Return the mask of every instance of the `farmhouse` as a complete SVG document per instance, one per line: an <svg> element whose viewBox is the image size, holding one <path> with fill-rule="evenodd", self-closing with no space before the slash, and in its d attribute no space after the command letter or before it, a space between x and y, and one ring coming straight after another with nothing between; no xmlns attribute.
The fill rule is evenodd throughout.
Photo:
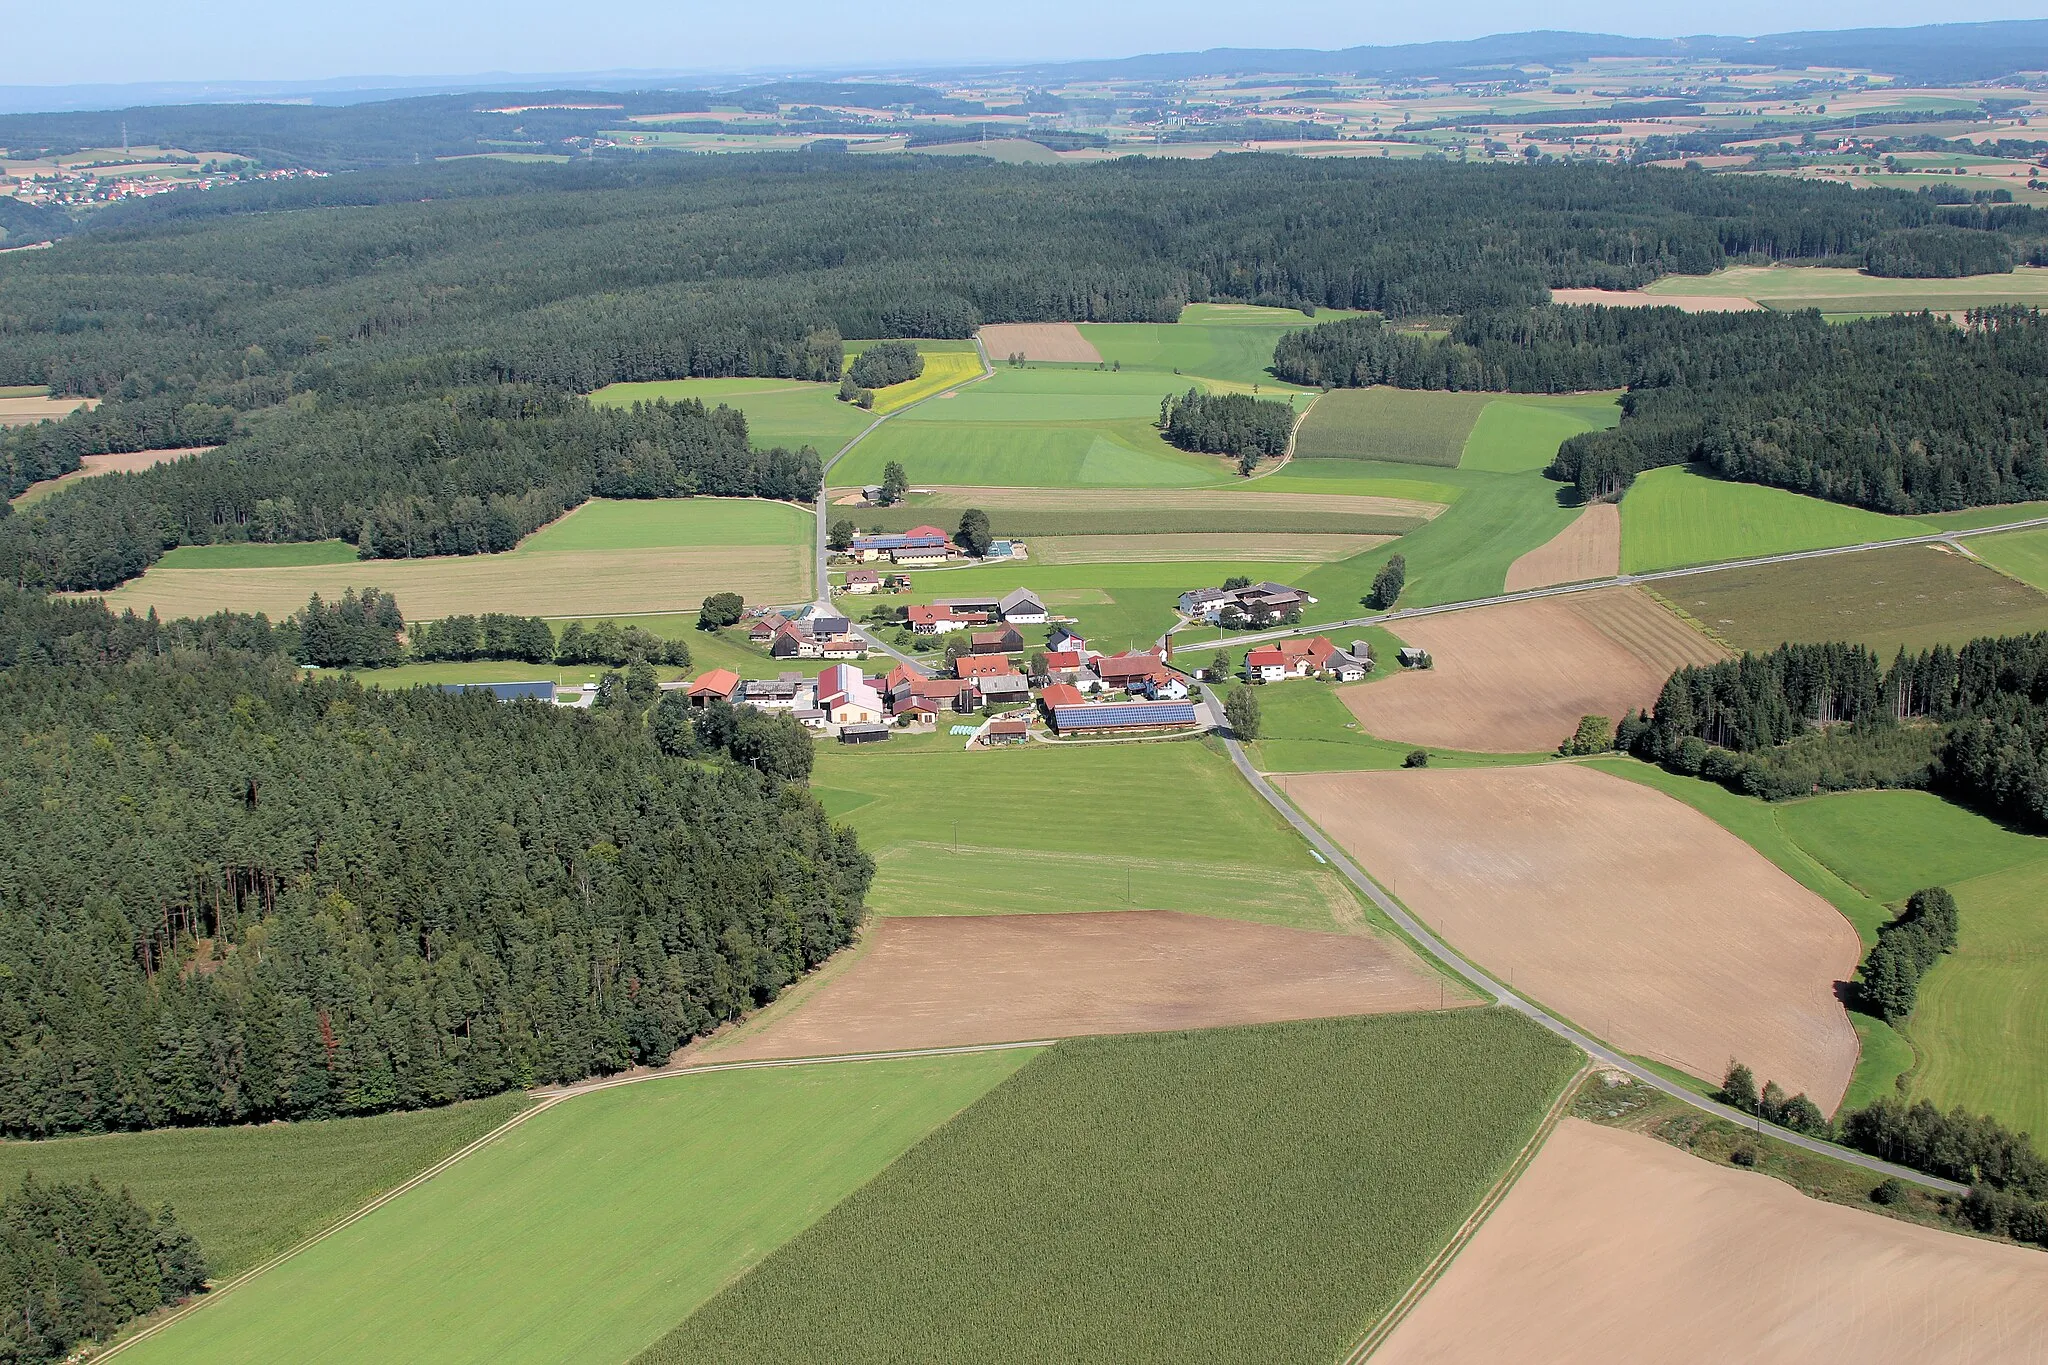
<svg viewBox="0 0 2048 1365"><path fill-rule="evenodd" d="M1010 652L1022 650L1024 642L1018 631L1013 628L1007 627L1001 631L977 632L970 637L972 652L977 654Z"/></svg>
<svg viewBox="0 0 2048 1365"><path fill-rule="evenodd" d="M973 654L963 654L954 660L954 670L956 678L967 680L1017 673L1014 661L1006 655L998 654L979 655Z"/></svg>
<svg viewBox="0 0 2048 1365"><path fill-rule="evenodd" d="M1045 657L1045 667L1047 679L1070 684L1086 662L1081 654L1070 651L1049 651Z"/></svg>
<svg viewBox="0 0 2048 1365"><path fill-rule="evenodd" d="M983 705L1026 703L1030 700L1029 682L1022 674L1009 673L978 677L972 682Z"/></svg>
<svg viewBox="0 0 2048 1365"><path fill-rule="evenodd" d="M741 678L730 669L718 668L706 672L691 683L687 691L688 705L694 708L706 707L715 701L733 701L741 689Z"/></svg>
<svg viewBox="0 0 2048 1365"><path fill-rule="evenodd" d="M926 525L901 533L874 534L854 537L849 546L848 554L859 562L867 563L885 556L900 564L907 561L901 556L907 552L936 551L936 557L922 562L941 562L953 548L949 536L939 528Z"/></svg>
<svg viewBox="0 0 2048 1365"><path fill-rule="evenodd" d="M965 612L937 604L928 606L918 605L906 608L906 618L913 632L920 634L942 634L976 625L988 624L989 616L980 612Z"/></svg>
<svg viewBox="0 0 2048 1365"><path fill-rule="evenodd" d="M1043 689L1040 699L1049 717L1059 706L1079 706L1085 704L1086 696L1077 688L1069 684L1055 683Z"/></svg>
<svg viewBox="0 0 2048 1365"><path fill-rule="evenodd" d="M849 664L834 664L819 673L816 686L818 708L825 712L827 722L837 726L878 723L883 719L884 707L880 693L866 681L861 670Z"/></svg>
<svg viewBox="0 0 2048 1365"><path fill-rule="evenodd" d="M1155 682L1163 682L1174 672L1162 659L1151 653L1132 651L1110 656L1098 656L1090 667L1102 684L1108 687L1141 690L1148 688Z"/></svg>
<svg viewBox="0 0 2048 1365"><path fill-rule="evenodd" d="M1276 682L1292 677L1306 676L1308 661L1305 655L1290 656L1278 648L1269 646L1248 651L1245 664L1247 679L1257 682Z"/></svg>
<svg viewBox="0 0 2048 1365"><path fill-rule="evenodd" d="M1060 733L1096 733L1127 730L1191 729L1197 725L1194 702L1188 701L1166 702L1131 701L1077 705L1066 704L1053 707L1053 725Z"/></svg>
<svg viewBox="0 0 2048 1365"><path fill-rule="evenodd" d="M847 572L845 576L845 587L847 592L854 594L870 594L880 590L882 583L882 576L879 571L870 569L854 569Z"/></svg>
<svg viewBox="0 0 2048 1365"><path fill-rule="evenodd" d="M950 710L964 714L974 710L977 697L973 680L926 678L918 674L899 682L892 676L889 690L889 700L893 713L900 714L915 711L936 715L939 711Z"/></svg>
<svg viewBox="0 0 2048 1365"><path fill-rule="evenodd" d="M748 633L749 642L757 646L768 646L782 629L790 623L786 617L779 613L771 611L765 611L753 619L749 626Z"/></svg>
<svg viewBox="0 0 2048 1365"><path fill-rule="evenodd" d="M1046 624L1049 612L1042 602L1027 589L1019 588L1004 596L998 604L998 612L1005 622L1013 624Z"/></svg>
<svg viewBox="0 0 2048 1365"><path fill-rule="evenodd" d="M1339 681L1359 681L1371 670L1369 648L1363 640L1354 642L1355 655L1339 650L1326 636L1313 638L1284 640L1248 652L1245 664L1247 679L1257 682L1276 682L1291 678L1318 676Z"/></svg>
<svg viewBox="0 0 2048 1365"><path fill-rule="evenodd" d="M1234 589L1195 589L1181 595L1179 602L1182 613L1192 618L1213 622L1220 620L1227 613L1240 614L1256 619L1276 618L1316 602L1316 598L1287 586L1269 581Z"/></svg>
<svg viewBox="0 0 2048 1365"><path fill-rule="evenodd" d="M1086 639L1066 626L1058 626L1051 631L1048 641L1048 647L1051 651L1073 653L1085 659L1091 652L1088 648Z"/></svg>

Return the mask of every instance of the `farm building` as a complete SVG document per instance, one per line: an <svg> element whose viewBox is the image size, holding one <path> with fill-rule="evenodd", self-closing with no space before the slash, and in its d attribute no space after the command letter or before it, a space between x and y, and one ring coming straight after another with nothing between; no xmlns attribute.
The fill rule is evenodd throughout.
<svg viewBox="0 0 2048 1365"><path fill-rule="evenodd" d="M907 567L930 566L944 563L954 551L948 546L906 546L889 552L893 564Z"/></svg>
<svg viewBox="0 0 2048 1365"><path fill-rule="evenodd" d="M1048 618L1047 608L1029 589L1019 588L1004 596L998 604L998 612L1004 621L1013 624L1045 624Z"/></svg>
<svg viewBox="0 0 2048 1365"><path fill-rule="evenodd" d="M1079 706L1085 704L1086 698L1084 693L1074 686L1063 683L1054 683L1043 690L1040 699L1049 715L1060 706Z"/></svg>
<svg viewBox="0 0 2048 1365"><path fill-rule="evenodd" d="M889 691L890 704L895 712L902 713L914 702L927 702L931 711L950 710L964 714L973 710L976 703L976 691L972 680L924 678L920 676L900 683L892 682Z"/></svg>
<svg viewBox="0 0 2048 1365"><path fill-rule="evenodd" d="M992 620L997 616L1002 598L999 594L960 597L942 597L933 599L933 606L964 614L979 613Z"/></svg>
<svg viewBox="0 0 2048 1365"><path fill-rule="evenodd" d="M1045 657L1045 665L1048 677L1063 682L1072 682L1074 674L1084 666L1085 660L1081 654L1071 651L1049 651Z"/></svg>
<svg viewBox="0 0 2048 1365"><path fill-rule="evenodd" d="M990 721L983 731L983 743L993 745L1024 743L1028 738L1028 720L1006 717Z"/></svg>
<svg viewBox="0 0 2048 1365"><path fill-rule="evenodd" d="M791 711L810 706L815 697L814 689L800 672L783 672L774 680L748 680L741 685L738 701L765 710Z"/></svg>
<svg viewBox="0 0 2048 1365"><path fill-rule="evenodd" d="M890 731L886 724L863 722L842 725L838 734L839 741L844 744L859 744L884 741L890 738Z"/></svg>
<svg viewBox="0 0 2048 1365"><path fill-rule="evenodd" d="M701 675L688 686L687 693L688 705L694 708L709 706L714 701L732 702L740 692L741 680L736 673L729 669L717 668Z"/></svg>
<svg viewBox="0 0 2048 1365"><path fill-rule="evenodd" d="M1314 597L1285 585L1267 581L1241 588L1229 589L1195 589L1181 595L1179 605L1183 614L1195 619L1213 622L1220 620L1226 613L1239 614L1256 619L1276 618L1316 602Z"/></svg>
<svg viewBox="0 0 2048 1365"><path fill-rule="evenodd" d="M755 617L748 627L749 642L757 646L767 646L772 642L783 627L789 624L788 618L777 612L767 611Z"/></svg>
<svg viewBox="0 0 2048 1365"><path fill-rule="evenodd" d="M556 684L551 681L509 681L502 682L464 683L442 684L440 691L454 693L479 692L488 694L500 701L533 700L552 703L556 700Z"/></svg>
<svg viewBox="0 0 2048 1365"><path fill-rule="evenodd" d="M964 654L954 660L954 670L956 678L969 679L1004 675L1017 672L1014 661L1005 655L997 654L984 655Z"/></svg>
<svg viewBox="0 0 2048 1365"><path fill-rule="evenodd" d="M1147 701L1105 703L1057 706L1053 710L1053 726L1062 733L1097 733L1121 730L1187 729L1196 726L1195 704L1190 701L1163 702Z"/></svg>
<svg viewBox="0 0 2048 1365"><path fill-rule="evenodd" d="M1427 651L1417 647L1403 647L1398 654L1398 660L1401 666L1407 668L1419 668L1431 666L1432 660Z"/></svg>
<svg viewBox="0 0 2048 1365"><path fill-rule="evenodd" d="M901 556L910 551L936 551L936 561L942 561L953 548L950 539L942 529L926 525L917 527L907 532L856 536L850 544L848 553L857 560L864 563L886 556L898 563L906 562Z"/></svg>
<svg viewBox="0 0 2048 1365"><path fill-rule="evenodd" d="M1017 672L979 677L974 680L975 690L984 705L1019 703L1028 703L1030 696L1028 679Z"/></svg>
<svg viewBox="0 0 2048 1365"><path fill-rule="evenodd" d="M906 618L913 632L920 634L942 634L988 623L989 617L981 612L964 612L948 607L935 604L928 606L917 605L907 608Z"/></svg>
<svg viewBox="0 0 2048 1365"><path fill-rule="evenodd" d="M884 707L880 693L866 681L861 670L848 664L835 664L821 671L817 680L817 706L825 712L828 723L841 726L852 724L878 723L883 719Z"/></svg>
<svg viewBox="0 0 2048 1365"><path fill-rule="evenodd" d="M1281 681L1288 678L1306 676L1308 661L1305 655L1298 655L1292 658L1277 647L1263 647L1247 651L1245 669L1248 680L1267 683Z"/></svg>
<svg viewBox="0 0 2048 1365"><path fill-rule="evenodd" d="M1048 648L1053 651L1074 653L1085 659L1090 652L1085 638L1065 626L1058 626L1053 629L1048 638Z"/></svg>
<svg viewBox="0 0 2048 1365"><path fill-rule="evenodd" d="M1362 681L1373 669L1369 648L1364 641L1355 641L1351 651L1337 651L1324 663L1324 675L1333 681L1346 683Z"/></svg>
<svg viewBox="0 0 2048 1365"><path fill-rule="evenodd" d="M849 570L845 576L845 587L847 592L854 594L869 594L879 591L882 584L882 576L879 571L870 569Z"/></svg>
<svg viewBox="0 0 2048 1365"><path fill-rule="evenodd" d="M1173 670L1155 654L1132 651L1116 655L1096 657L1091 664L1092 670L1103 685L1114 688L1146 687L1155 681L1163 681Z"/></svg>
<svg viewBox="0 0 2048 1365"><path fill-rule="evenodd" d="M970 638L972 652L977 654L1014 652L1023 649L1024 642L1018 631L1007 627L1000 631L976 632Z"/></svg>

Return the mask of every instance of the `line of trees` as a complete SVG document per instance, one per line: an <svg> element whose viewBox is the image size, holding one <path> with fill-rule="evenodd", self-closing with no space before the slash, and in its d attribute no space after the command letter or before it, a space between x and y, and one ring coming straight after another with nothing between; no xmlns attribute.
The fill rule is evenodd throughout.
<svg viewBox="0 0 2048 1365"><path fill-rule="evenodd" d="M1944 887L1932 887L1913 892L1903 913L1879 930L1877 942L1863 963L1860 995L1870 1012L1896 1025L1910 1016L1916 1004L1919 981L1943 954L1956 949L1959 925L1957 906L1951 893Z"/></svg>
<svg viewBox="0 0 2048 1365"><path fill-rule="evenodd" d="M198 1247L168 1205L152 1212L125 1190L107 1191L94 1178L82 1183L46 1183L29 1174L0 1201L0 1357L14 1365L33 1365L64 1360L83 1342L108 1339L126 1322L204 1290L209 1271Z"/></svg>
<svg viewBox="0 0 2048 1365"><path fill-rule="evenodd" d="M435 1104L664 1060L682 1042L768 999L850 939L874 868L849 830L835 829L809 793L761 767L669 757L650 740L642 718L655 697L614 674L614 703L587 713L422 690L374 691L335 677L301 683L284 660L238 649L234 623L161 623L0 589L0 816L11 832L0 848L0 1131L12 1136L358 1114Z"/></svg>

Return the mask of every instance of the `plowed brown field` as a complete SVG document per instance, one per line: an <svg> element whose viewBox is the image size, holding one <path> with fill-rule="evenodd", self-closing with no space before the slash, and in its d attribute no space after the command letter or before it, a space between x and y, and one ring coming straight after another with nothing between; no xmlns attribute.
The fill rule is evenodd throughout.
<svg viewBox="0 0 2048 1365"><path fill-rule="evenodd" d="M53 479L38 481L12 500L18 506L35 502L76 481L109 473L135 472L213 448L201 446L123 453L86 455L81 458L81 468Z"/></svg>
<svg viewBox="0 0 2048 1365"><path fill-rule="evenodd" d="M1622 1048L1718 1082L1732 1057L1832 1112L1845 1091L1859 1053L1857 1040L1835 988L1853 974L1862 950L1855 930L1840 913L1700 812L1647 787L1579 765L1553 764L1519 768L1299 774L1272 780L1450 943L1512 986Z"/></svg>
<svg viewBox="0 0 2048 1365"><path fill-rule="evenodd" d="M1076 362L1101 363L1102 356L1073 323L1042 323L1038 324L991 324L980 329L980 337L991 360L999 363L1020 352L1026 360L1054 362Z"/></svg>
<svg viewBox="0 0 2048 1365"><path fill-rule="evenodd" d="M1604 502L1588 506L1569 526L1543 545L1522 555L1508 568L1504 591L1516 592L1539 587L1613 577L1620 573L1621 524L1618 505Z"/></svg>
<svg viewBox="0 0 2048 1365"><path fill-rule="evenodd" d="M1399 623L1400 637L1431 652L1435 666L1339 692L1367 732L1382 738L1441 747L1492 752L1550 751L1572 734L1583 714L1613 716L1653 704L1669 674L1679 666L1723 658L1722 649L1636 588L1612 588L1416 618Z"/></svg>
<svg viewBox="0 0 2048 1365"><path fill-rule="evenodd" d="M707 1060L824 1055L1094 1034L1174 1030L1432 1008L1471 1000L1430 973L1402 946L1367 934L1326 934L1169 911L1109 911L1069 914L883 918L860 957L781 1017L710 1051Z"/></svg>
<svg viewBox="0 0 2048 1365"><path fill-rule="evenodd" d="M1459 1365L1511 1361L1519 1365L1569 1365L1602 1360L1656 1361L1661 1365L1723 1365L1728 1362L1854 1361L1861 1365L1967 1365L2048 1360L2048 1255L1906 1223L1806 1197L1781 1181L1708 1163L1648 1137L1567 1119L1465 1250L1378 1352L1374 1365Z"/></svg>

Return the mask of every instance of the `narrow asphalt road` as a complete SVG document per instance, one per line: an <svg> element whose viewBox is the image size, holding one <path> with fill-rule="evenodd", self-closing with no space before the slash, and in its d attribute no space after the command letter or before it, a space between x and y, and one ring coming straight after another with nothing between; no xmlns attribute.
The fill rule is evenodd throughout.
<svg viewBox="0 0 2048 1365"><path fill-rule="evenodd" d="M1450 948L1364 874L1332 841L1288 803L1253 766L1238 739L1225 732L1220 732L1237 771L1311 846L1410 936L1474 987L1501 1005L1517 1011L1583 1050L1599 1063L1625 1073L1693 1107L1744 1126L1756 1127L1756 1117L1717 1102L1706 1100L1592 1038L1509 989ZM1864 1169L1956 1195L1966 1193L1967 1187L1773 1126L1765 1130L1769 1137ZM1203 690L1220 714L1220 703L1206 684Z"/></svg>
<svg viewBox="0 0 2048 1365"><path fill-rule="evenodd" d="M1904 546L1950 543L1969 537L2048 526L2048 516L1991 526L1742 559L1544 587L1442 604L1396 610L1337 621L1220 638L1212 641L1190 642L1189 648L1228 648L1286 638L1310 629L1325 631L1379 625L1410 618L1622 586L1649 583L1733 569L1802 561Z"/></svg>

